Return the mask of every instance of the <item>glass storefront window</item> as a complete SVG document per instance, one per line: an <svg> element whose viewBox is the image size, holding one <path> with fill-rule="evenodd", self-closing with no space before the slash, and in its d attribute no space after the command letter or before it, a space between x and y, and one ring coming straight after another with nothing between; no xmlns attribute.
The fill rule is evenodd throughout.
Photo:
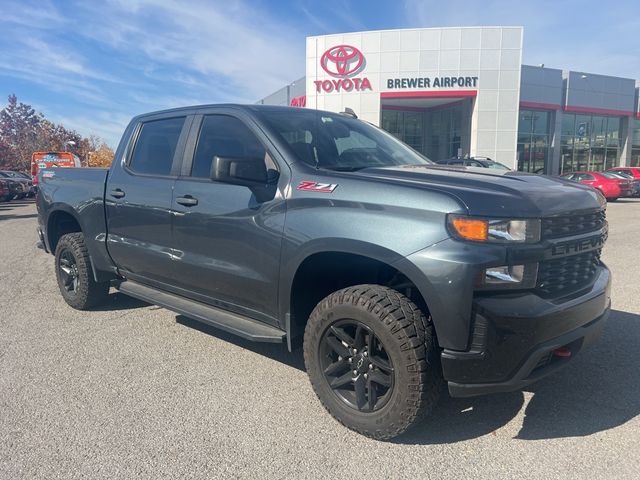
<svg viewBox="0 0 640 480"><path fill-rule="evenodd" d="M633 126L632 143L631 162L631 166L636 167L640 167L640 119L635 119Z"/></svg>
<svg viewBox="0 0 640 480"><path fill-rule="evenodd" d="M537 134L548 135L550 130L549 127L550 112L546 111L538 111L532 110L532 133Z"/></svg>
<svg viewBox="0 0 640 480"><path fill-rule="evenodd" d="M463 142L463 109L461 105L456 105L446 108L427 111L425 118L426 129L428 133L427 141L425 143L425 152L427 156L433 160L440 160L454 157L469 152L462 152Z"/></svg>
<svg viewBox="0 0 640 480"><path fill-rule="evenodd" d="M381 124L383 129L390 133L416 150L420 152L424 152L424 113L420 111L416 112L389 110L382 110L382 119Z"/></svg>
<svg viewBox="0 0 640 480"><path fill-rule="evenodd" d="M588 148L590 145L591 117L584 115L576 115L575 141L575 147L578 149Z"/></svg>
<svg viewBox="0 0 640 480"><path fill-rule="evenodd" d="M382 113L382 128L397 138L402 140L401 117L401 112L396 111L384 110Z"/></svg>
<svg viewBox="0 0 640 480"><path fill-rule="evenodd" d="M608 147L613 147L618 148L619 144L621 124L621 119L618 117L608 117L607 136L606 143Z"/></svg>
<svg viewBox="0 0 640 480"><path fill-rule="evenodd" d="M423 124L424 114L421 112L404 112L404 137L403 141L413 148L421 152L423 151L423 141L424 129Z"/></svg>
<svg viewBox="0 0 640 480"><path fill-rule="evenodd" d="M564 114L562 117L562 125L561 136L569 136L573 137L575 130L575 115L571 114Z"/></svg>
<svg viewBox="0 0 640 480"><path fill-rule="evenodd" d="M607 148L606 153L606 160L605 169L607 169L615 167L618 165L618 150L616 149Z"/></svg>
<svg viewBox="0 0 640 480"><path fill-rule="evenodd" d="M621 130L621 118L595 115L578 115L564 112L562 122L561 151L561 173L589 170L600 171L617 166L619 161Z"/></svg>
<svg viewBox="0 0 640 480"><path fill-rule="evenodd" d="M607 117L599 117L593 117L593 125L591 143L594 146L603 147L605 144L605 140L607 128Z"/></svg>
<svg viewBox="0 0 640 480"><path fill-rule="evenodd" d="M549 155L549 136L551 116L549 111L535 110L521 110L519 116L517 153L518 159L518 170L541 174L546 172Z"/></svg>

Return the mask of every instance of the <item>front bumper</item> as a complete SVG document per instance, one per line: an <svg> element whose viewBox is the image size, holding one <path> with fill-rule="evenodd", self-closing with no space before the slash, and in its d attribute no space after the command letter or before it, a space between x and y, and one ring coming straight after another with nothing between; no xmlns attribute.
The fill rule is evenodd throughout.
<svg viewBox="0 0 640 480"><path fill-rule="evenodd" d="M593 284L579 296L560 302L544 299L532 293L478 297L474 299L473 315L474 321L470 350L463 352L445 349L441 355L443 372L448 384L450 394L455 397L466 397L499 392L518 390L563 366L580 351L599 336L608 317L610 308L610 271L602 265ZM558 356L553 352L563 347L571 353L570 357Z"/></svg>

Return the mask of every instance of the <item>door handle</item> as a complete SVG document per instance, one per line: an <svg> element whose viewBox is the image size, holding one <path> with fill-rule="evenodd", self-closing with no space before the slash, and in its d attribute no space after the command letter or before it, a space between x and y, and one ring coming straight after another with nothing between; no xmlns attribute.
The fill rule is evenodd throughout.
<svg viewBox="0 0 640 480"><path fill-rule="evenodd" d="M198 200L190 195L184 195L186 196L178 197L176 198L176 202L184 206L195 206L198 204Z"/></svg>
<svg viewBox="0 0 640 480"><path fill-rule="evenodd" d="M116 188L110 192L110 195L115 198L122 198L125 196L125 192L119 188Z"/></svg>

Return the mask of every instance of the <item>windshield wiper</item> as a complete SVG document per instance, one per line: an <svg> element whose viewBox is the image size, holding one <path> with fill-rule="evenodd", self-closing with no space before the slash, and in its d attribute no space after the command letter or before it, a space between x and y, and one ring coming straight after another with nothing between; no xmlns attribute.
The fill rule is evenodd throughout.
<svg viewBox="0 0 640 480"><path fill-rule="evenodd" d="M369 166L352 167L342 166L340 167L324 167L325 169L334 171L345 172L352 172L360 170L365 168L369 168Z"/></svg>

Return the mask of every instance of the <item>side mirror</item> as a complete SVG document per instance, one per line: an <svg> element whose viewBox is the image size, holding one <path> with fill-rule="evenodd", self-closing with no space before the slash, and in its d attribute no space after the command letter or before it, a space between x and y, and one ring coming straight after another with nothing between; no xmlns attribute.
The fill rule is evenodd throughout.
<svg viewBox="0 0 640 480"><path fill-rule="evenodd" d="M269 177L264 159L247 157L240 158L236 157L224 157L214 156L211 169L211 176L212 180L231 184L253 187L262 185L266 185L269 181Z"/></svg>

